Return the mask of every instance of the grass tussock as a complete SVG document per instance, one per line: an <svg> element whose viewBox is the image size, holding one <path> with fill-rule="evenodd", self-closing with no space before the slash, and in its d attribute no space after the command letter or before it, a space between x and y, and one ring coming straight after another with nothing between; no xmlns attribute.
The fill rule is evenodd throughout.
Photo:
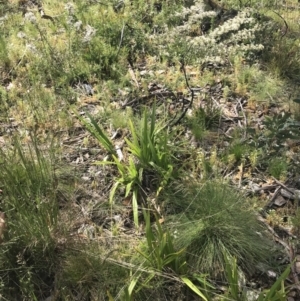
<svg viewBox="0 0 300 301"><path fill-rule="evenodd" d="M59 232L58 223L59 210L58 185L51 163L51 158L44 155L34 142L30 147L23 146L19 139L14 139L14 150L5 153L1 150L1 171L0 181L3 192L1 203L1 209L6 215L6 224L7 229L4 234L4 241L2 245L0 258L2 268L1 277L2 281L1 294L10 298L34 299L41 291L50 291L58 260L57 253L58 242L56 238Z"/></svg>
<svg viewBox="0 0 300 301"><path fill-rule="evenodd" d="M267 238L263 236L263 228L257 221L255 213L248 204L246 197L227 184L214 181L207 181L202 187L194 184L188 186L181 191L170 198L167 205L176 208L176 215L171 218L172 231L176 234L179 247L186 247L188 262L191 268L195 271L212 274L216 277L224 275L225 268L224 255L237 258L240 266L246 274L252 274L255 270L255 265L268 259L270 245Z"/></svg>

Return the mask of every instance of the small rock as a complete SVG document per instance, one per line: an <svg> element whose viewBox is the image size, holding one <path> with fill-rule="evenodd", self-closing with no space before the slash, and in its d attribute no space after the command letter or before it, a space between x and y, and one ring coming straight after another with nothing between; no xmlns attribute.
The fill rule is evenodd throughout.
<svg viewBox="0 0 300 301"><path fill-rule="evenodd" d="M272 271L273 270L269 270L268 269L267 274L269 278L273 278L273 279L277 278L277 276L276 272Z"/></svg>
<svg viewBox="0 0 300 301"><path fill-rule="evenodd" d="M11 82L6 86L6 90L9 91L14 88L14 84Z"/></svg>
<svg viewBox="0 0 300 301"><path fill-rule="evenodd" d="M86 25L85 32L85 34L83 38L83 42L86 43L90 42L95 35L96 33L96 29L93 27L89 25Z"/></svg>
<svg viewBox="0 0 300 301"><path fill-rule="evenodd" d="M75 13L75 11L74 4L70 2L68 2L67 4L66 2L64 9L65 7L65 9L69 14L70 15L74 15Z"/></svg>
<svg viewBox="0 0 300 301"><path fill-rule="evenodd" d="M27 12L24 16L25 20L27 20L31 22L32 23L36 23L36 18L33 12Z"/></svg>
<svg viewBox="0 0 300 301"><path fill-rule="evenodd" d="M279 195L275 198L274 203L274 205L278 206L279 207L280 207L286 204L287 202L286 198L285 200L281 195Z"/></svg>
<svg viewBox="0 0 300 301"><path fill-rule="evenodd" d="M101 171L98 171L95 173L95 177L102 177L102 173L104 173L100 170Z"/></svg>
<svg viewBox="0 0 300 301"><path fill-rule="evenodd" d="M246 294L247 298L248 301L253 301L257 300L259 296L259 292L256 290L247 290Z"/></svg>
<svg viewBox="0 0 300 301"><path fill-rule="evenodd" d="M297 274L299 274L300 272L300 262L296 262L295 265Z"/></svg>
<svg viewBox="0 0 300 301"><path fill-rule="evenodd" d="M92 96L94 93L92 86L89 84L83 84L83 87L85 91L86 95Z"/></svg>
<svg viewBox="0 0 300 301"><path fill-rule="evenodd" d="M17 37L21 39L22 39L26 37L26 34L23 32L21 31L17 33Z"/></svg>
<svg viewBox="0 0 300 301"><path fill-rule="evenodd" d="M296 297L297 294L295 290L293 290L288 293L288 297L292 297L292 298Z"/></svg>
<svg viewBox="0 0 300 301"><path fill-rule="evenodd" d="M74 23L74 28L77 30L75 31L79 31L81 29L82 25L82 21L78 21Z"/></svg>
<svg viewBox="0 0 300 301"><path fill-rule="evenodd" d="M290 199L294 199L295 198L293 194L294 193L290 193L292 192L285 190L287 189L281 189L280 191L281 195L285 197ZM291 191L293 191L292 188Z"/></svg>
<svg viewBox="0 0 300 301"><path fill-rule="evenodd" d="M35 45L30 44L26 44L26 49L27 49L32 52L32 53L37 54L38 51L37 50L35 46Z"/></svg>
<svg viewBox="0 0 300 301"><path fill-rule="evenodd" d="M122 220L120 215L115 215L113 218L115 221L116 222L118 223L122 221L120 220Z"/></svg>

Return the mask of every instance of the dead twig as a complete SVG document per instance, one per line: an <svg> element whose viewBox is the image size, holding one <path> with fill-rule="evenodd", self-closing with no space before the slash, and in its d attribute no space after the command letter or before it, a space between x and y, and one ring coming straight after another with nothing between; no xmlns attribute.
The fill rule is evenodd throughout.
<svg viewBox="0 0 300 301"><path fill-rule="evenodd" d="M54 18L50 16L45 14L43 9L40 7L39 10L41 17L41 18L49 20L53 23L55 23L54 20Z"/></svg>
<svg viewBox="0 0 300 301"><path fill-rule="evenodd" d="M280 17L284 22L285 26L285 31L282 31L281 40L287 33L289 28L287 23L285 19L278 13L275 11L271 11Z"/></svg>
<svg viewBox="0 0 300 301"><path fill-rule="evenodd" d="M187 77L186 73L185 64L184 58L182 58L181 63L181 70L184 74L185 79L187 87L191 93L191 99L188 106L186 106L186 107L183 111L179 118L172 124L169 123L170 126L174 126L178 124L183 119L187 112L189 108L191 108L193 104L194 96L194 91L190 86ZM184 100L183 102L183 109L184 107Z"/></svg>
<svg viewBox="0 0 300 301"><path fill-rule="evenodd" d="M131 77L137 88L141 88L139 86L138 80L137 80L133 69L131 65L129 64L128 63L129 67L129 73Z"/></svg>
<svg viewBox="0 0 300 301"><path fill-rule="evenodd" d="M256 189L254 189L253 193L257 193L261 191L270 190L271 190L277 187L277 185L267 185Z"/></svg>

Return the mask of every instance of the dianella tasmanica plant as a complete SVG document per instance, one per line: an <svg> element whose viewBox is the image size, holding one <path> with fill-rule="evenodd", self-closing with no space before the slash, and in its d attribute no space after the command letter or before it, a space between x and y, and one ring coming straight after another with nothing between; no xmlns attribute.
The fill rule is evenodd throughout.
<svg viewBox="0 0 300 301"><path fill-rule="evenodd" d="M140 124L136 125L133 120L129 120L130 138L125 138L128 153L127 160L122 161L117 156L116 149L112 142L98 125L92 116L88 115L90 122L80 118L80 119L87 129L109 153L112 159L107 161L100 161L95 163L102 165L116 165L118 172L118 177L116 178L110 193L110 204L114 204L114 199L118 188L125 188L125 197L131 197L134 221L135 225L138 226L138 203L145 203L147 192L154 192L158 195L171 178L173 173L173 167L171 159L171 153L169 149L167 135L165 131L165 126L156 124L156 106L154 105L150 114L145 110Z"/></svg>
<svg viewBox="0 0 300 301"><path fill-rule="evenodd" d="M177 282L181 282L203 300L208 301L205 291L213 288L206 280L206 275L197 275L197 276L188 274L188 268L186 260L186 251L184 248L180 249L177 248L175 242L175 238L170 231L163 226L156 215L156 224L152 226L150 220L150 215L149 211L144 210L145 228L145 239L136 251L145 259L141 266L144 273L140 272L138 277L143 278L143 273L147 275L146 279L140 284L140 288L137 291L148 285L151 285L151 281L161 277L161 281L167 280L162 277L163 275L177 278ZM194 284L193 279L200 283L199 287Z"/></svg>

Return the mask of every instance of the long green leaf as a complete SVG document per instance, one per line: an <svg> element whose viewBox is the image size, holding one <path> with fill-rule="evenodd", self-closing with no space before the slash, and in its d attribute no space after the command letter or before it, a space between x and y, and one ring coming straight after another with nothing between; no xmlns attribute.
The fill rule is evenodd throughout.
<svg viewBox="0 0 300 301"><path fill-rule="evenodd" d="M146 108L144 111L143 118L143 122L140 140L142 141L141 146L143 154L143 160L147 165L148 163L148 162L152 160L153 155L153 151L151 151L151 147L154 143L154 135L155 119L153 125L151 120L150 128L149 129L148 120L148 116Z"/></svg>
<svg viewBox="0 0 300 301"><path fill-rule="evenodd" d="M151 227L150 218L150 214L144 210L143 213L144 213L144 217L146 225L146 238L148 246L149 251L150 255L153 251L153 246L152 242L153 242L155 238Z"/></svg>
<svg viewBox="0 0 300 301"><path fill-rule="evenodd" d="M98 161L93 164L97 165L116 165L116 163L111 161Z"/></svg>
<svg viewBox="0 0 300 301"><path fill-rule="evenodd" d="M109 201L111 205L112 204L114 203L114 199L115 193L120 183L121 182L116 181L118 182L115 182L110 192L110 197Z"/></svg>
<svg viewBox="0 0 300 301"><path fill-rule="evenodd" d="M113 144L109 138L108 138L104 132L98 125L94 118L87 112L86 113L86 114L90 120L92 124L96 131L96 132L101 139L101 140L107 147L112 153L115 153L115 149Z"/></svg>
<svg viewBox="0 0 300 301"><path fill-rule="evenodd" d="M126 173L126 166L118 160L116 156L113 155L112 157L113 157L114 162L117 166L118 170L123 177L125 177Z"/></svg>
<svg viewBox="0 0 300 301"><path fill-rule="evenodd" d="M129 286L128 287L128 292L130 297L132 296L133 290L137 283L140 276L141 275L133 277L133 279L131 281Z"/></svg>
<svg viewBox="0 0 300 301"><path fill-rule="evenodd" d="M113 144L109 138L108 138L104 132L98 125L94 118L87 112L86 113L86 114L88 117L90 121L90 122L87 121L83 118L77 114L78 119L81 121L81 122L87 129L100 143L106 150L113 154L116 154L116 151Z"/></svg>
<svg viewBox="0 0 300 301"><path fill-rule="evenodd" d="M156 118L156 105L155 101L152 108L151 121L150 136L151 139L153 139L155 134L155 130Z"/></svg>
<svg viewBox="0 0 300 301"><path fill-rule="evenodd" d="M114 301L114 299L108 290L107 289L107 293L109 300L110 301Z"/></svg>
<svg viewBox="0 0 300 301"><path fill-rule="evenodd" d="M229 287L231 295L234 299L235 300L239 300L239 293L238 274L238 270L236 258L233 258L232 263L233 264L231 264L227 255L225 254L224 253L224 257L226 265L225 269L227 280L229 284Z"/></svg>
<svg viewBox="0 0 300 301"><path fill-rule="evenodd" d="M207 301L208 301L208 300L202 292L193 284L191 280L186 277L183 277L182 275L181 279L186 285L200 297L204 300Z"/></svg>
<svg viewBox="0 0 300 301"><path fill-rule="evenodd" d="M147 256L145 253L138 249L135 250L144 257L150 264L151 265L153 266L153 262L151 258L152 257Z"/></svg>
<svg viewBox="0 0 300 301"><path fill-rule="evenodd" d="M135 225L137 228L139 224L138 221L138 210L137 195L137 193L138 195L137 190L133 191L132 199L132 203L133 215Z"/></svg>
<svg viewBox="0 0 300 301"><path fill-rule="evenodd" d="M148 277L145 279L143 279L143 284L135 291L137 292L142 289L142 288L147 286L148 284L155 276L156 275L155 272L147 271L150 273Z"/></svg>
<svg viewBox="0 0 300 301"><path fill-rule="evenodd" d="M164 265L169 265L171 263L176 261L182 253L181 250L180 251L173 253L168 254L164 259Z"/></svg>
<svg viewBox="0 0 300 301"><path fill-rule="evenodd" d="M128 196L131 191L132 185L133 187L133 182L129 182L125 187L125 198Z"/></svg>
<svg viewBox="0 0 300 301"><path fill-rule="evenodd" d="M139 143L137 135L135 131L134 126L131 120L129 120L129 125L133 141L133 143L137 148L139 145Z"/></svg>
<svg viewBox="0 0 300 301"><path fill-rule="evenodd" d="M267 293L264 300L273 300L274 296L276 296L276 294L280 289L282 282L287 278L290 273L290 267L289 265L286 269L280 276L272 286L270 290Z"/></svg>
<svg viewBox="0 0 300 301"><path fill-rule="evenodd" d="M130 141L126 138L124 139L129 147L129 151L134 155L141 160L142 152L142 151L139 145L137 145L133 142Z"/></svg>

